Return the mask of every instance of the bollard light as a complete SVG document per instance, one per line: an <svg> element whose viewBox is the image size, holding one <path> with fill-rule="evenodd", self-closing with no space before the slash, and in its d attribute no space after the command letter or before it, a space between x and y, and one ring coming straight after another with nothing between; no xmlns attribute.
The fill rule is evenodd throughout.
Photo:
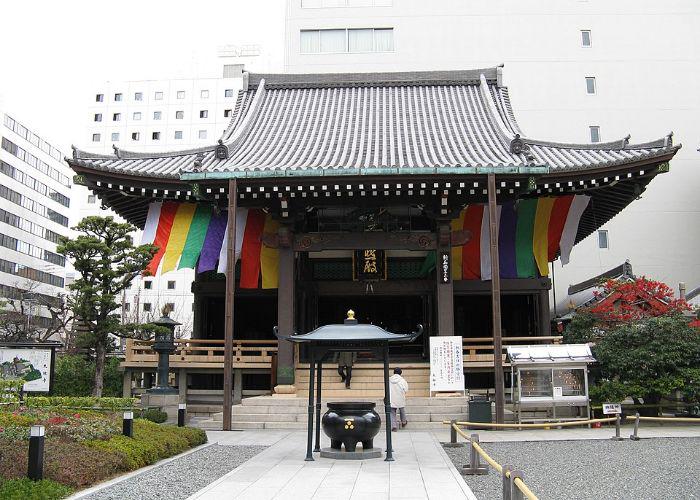
<svg viewBox="0 0 700 500"><path fill-rule="evenodd" d="M35 425L30 427L30 431L28 465L28 471L27 475L30 480L39 481L43 479L43 462L45 433L45 427L41 425Z"/></svg>
<svg viewBox="0 0 700 500"><path fill-rule="evenodd" d="M178 427L182 427L185 426L186 410L186 404L181 402L178 406L178 424L177 422Z"/></svg>
<svg viewBox="0 0 700 500"><path fill-rule="evenodd" d="M133 437L133 411L125 411L123 414L123 435L129 437Z"/></svg>

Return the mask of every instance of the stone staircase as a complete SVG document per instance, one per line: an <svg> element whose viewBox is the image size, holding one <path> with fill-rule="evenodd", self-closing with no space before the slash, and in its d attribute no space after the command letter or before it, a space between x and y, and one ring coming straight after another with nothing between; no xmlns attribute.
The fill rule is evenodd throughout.
<svg viewBox="0 0 700 500"><path fill-rule="evenodd" d="M306 429L308 410L308 400L300 397L283 398L268 396L259 396L243 399L242 404L231 407L233 429ZM416 397L407 399L407 413L410 429L438 429L444 427L441 421L453 419L467 420L467 397ZM223 412L218 412L209 417L195 416L191 419L190 425L213 430L222 428ZM365 397L359 399L373 401L377 405L375 409L384 420L384 408L382 399ZM357 400L357 398L324 398L322 405L322 413L326 412L327 401Z"/></svg>
<svg viewBox="0 0 700 500"><path fill-rule="evenodd" d="M357 363L353 368L350 388L346 389L337 370L337 366L334 362L323 366L322 389L322 397L327 398L337 398L357 400L370 399L383 399L384 393L383 363ZM407 381L409 385L409 397L429 397L429 383L430 369L428 363L392 363L390 369L390 375L393 374L393 368L399 366L403 371L402 375ZM308 391L309 375L308 364L299 364L296 370L295 379L295 385L297 389L297 397L308 397Z"/></svg>

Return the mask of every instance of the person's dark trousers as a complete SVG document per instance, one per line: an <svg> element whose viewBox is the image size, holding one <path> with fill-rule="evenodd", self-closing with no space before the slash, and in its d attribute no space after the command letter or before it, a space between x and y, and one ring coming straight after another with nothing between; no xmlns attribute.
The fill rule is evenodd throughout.
<svg viewBox="0 0 700 500"><path fill-rule="evenodd" d="M351 379L352 375L352 367L347 366L346 369L345 384L346 388L350 388Z"/></svg>
<svg viewBox="0 0 700 500"><path fill-rule="evenodd" d="M352 375L352 367L350 367L345 365L341 367L338 367L338 372L341 378L342 379L340 380L345 382L346 388L349 388Z"/></svg>

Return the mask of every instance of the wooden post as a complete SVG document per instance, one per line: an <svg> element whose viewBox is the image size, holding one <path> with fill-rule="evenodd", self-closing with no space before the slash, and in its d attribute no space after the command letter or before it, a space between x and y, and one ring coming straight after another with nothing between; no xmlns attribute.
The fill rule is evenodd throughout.
<svg viewBox="0 0 700 500"><path fill-rule="evenodd" d="M450 336L454 336L454 302L453 283L451 278L452 266L451 257L450 226L439 222L437 238L436 271L436 278L437 280L436 289L438 316L437 326L439 335ZM443 258L447 258L447 275L445 276L443 272Z"/></svg>
<svg viewBox="0 0 700 500"><path fill-rule="evenodd" d="M233 349L234 302L235 282L235 243L237 196L237 179L230 179L228 186L228 209L227 232L227 255L226 278L225 309L224 361L223 402L223 431L230 431L232 427L231 409L232 405Z"/></svg>
<svg viewBox="0 0 700 500"><path fill-rule="evenodd" d="M540 290L538 299L539 311L539 335L543 336L547 336L551 335L550 318L549 290Z"/></svg>
<svg viewBox="0 0 700 500"><path fill-rule="evenodd" d="M294 267L294 251L290 246L284 247L280 246L279 251L279 274L278 301L278 326L280 334L287 336L294 334L294 300L295 296ZM284 385L294 384L294 345L290 342L279 342L277 358L277 384Z"/></svg>
<svg viewBox="0 0 700 500"><path fill-rule="evenodd" d="M494 366L496 423L504 423L504 382L502 358L501 306L500 297L500 276L498 242L499 225L497 217L496 186L495 174L488 174L488 197L491 269L492 299L492 313L494 352Z"/></svg>

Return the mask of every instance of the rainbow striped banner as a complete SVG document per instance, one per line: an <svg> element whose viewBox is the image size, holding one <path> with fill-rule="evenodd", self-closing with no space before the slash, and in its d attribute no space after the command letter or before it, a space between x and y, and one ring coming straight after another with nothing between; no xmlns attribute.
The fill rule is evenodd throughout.
<svg viewBox="0 0 700 500"><path fill-rule="evenodd" d="M563 264L568 264L581 217L591 198L585 195L570 195L558 197L545 197L534 199L526 199L497 206L497 216L499 223L499 264L501 278L530 278L549 275L548 263L553 261L558 250ZM489 213L486 205L468 205L452 223L452 230L470 230L472 237L465 245L452 248L452 279L491 280Z"/></svg>
<svg viewBox="0 0 700 500"><path fill-rule="evenodd" d="M200 204L168 202L155 202L150 204L141 244L154 244L159 248L146 269L147 274L154 275L160 270L161 275L176 269L188 268L195 269L198 273L210 271L225 272L227 264L227 212L215 213L210 205ZM277 288L279 279L279 250L265 246L262 242L262 233L277 233L278 223L260 209L238 209L236 216L236 260L241 259L240 287L251 289L261 287L265 289Z"/></svg>

